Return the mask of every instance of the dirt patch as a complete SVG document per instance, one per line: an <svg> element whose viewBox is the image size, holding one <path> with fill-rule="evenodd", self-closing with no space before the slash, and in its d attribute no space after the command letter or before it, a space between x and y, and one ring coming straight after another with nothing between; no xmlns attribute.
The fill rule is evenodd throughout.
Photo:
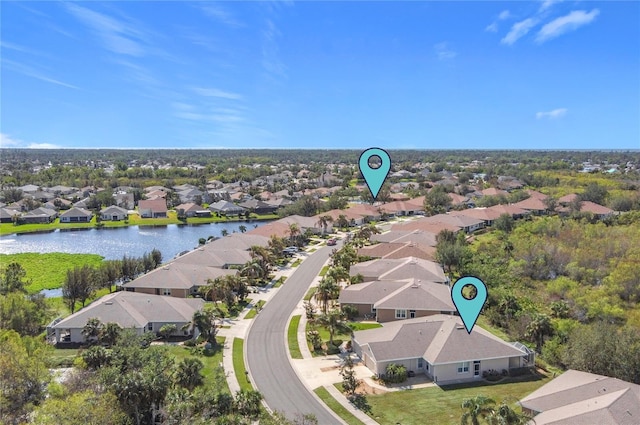
<svg viewBox="0 0 640 425"><path fill-rule="evenodd" d="M360 384L357 389L358 394L359 393L376 395L374 394L383 394L387 392L386 390L385 390L370 386L366 381L362 380Z"/></svg>

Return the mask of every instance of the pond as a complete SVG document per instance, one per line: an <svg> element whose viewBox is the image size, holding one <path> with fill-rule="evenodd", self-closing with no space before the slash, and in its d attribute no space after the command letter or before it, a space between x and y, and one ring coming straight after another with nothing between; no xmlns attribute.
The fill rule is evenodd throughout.
<svg viewBox="0 0 640 425"><path fill-rule="evenodd" d="M108 260L121 259L124 255L138 257L155 249L161 250L163 262L173 258L178 254L197 247L200 238L221 237L224 229L230 234L234 232L240 232L239 226L243 225L249 230L267 223L269 221L259 221L216 223L197 225L179 225L107 228L98 229L58 230L46 233L8 235L0 237L0 253L5 254L23 253L27 252L46 253L54 252L99 254Z"/></svg>

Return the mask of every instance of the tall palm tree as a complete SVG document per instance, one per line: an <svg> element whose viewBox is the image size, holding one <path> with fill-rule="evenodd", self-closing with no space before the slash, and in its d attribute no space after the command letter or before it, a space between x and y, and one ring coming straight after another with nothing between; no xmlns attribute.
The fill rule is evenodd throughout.
<svg viewBox="0 0 640 425"><path fill-rule="evenodd" d="M318 218L318 220L317 224L321 226L323 229L323 234L327 233L327 228L329 223L333 222L333 218L331 216L327 215L323 215Z"/></svg>
<svg viewBox="0 0 640 425"><path fill-rule="evenodd" d="M495 400L484 396L481 395L468 399L463 400L461 407L466 410L461 417L461 424L464 425L471 423L471 425L480 425L480 418L486 418L494 413L494 409L490 406L495 404Z"/></svg>
<svg viewBox="0 0 640 425"><path fill-rule="evenodd" d="M326 277L330 277L334 279L336 283L340 283L341 281L345 281L349 280L350 276L349 273L344 267L340 266L333 266L335 267L330 267L325 275Z"/></svg>
<svg viewBox="0 0 640 425"><path fill-rule="evenodd" d="M263 267L258 259L254 258L246 263L245 264L240 271L240 274L245 277L251 282L256 282L260 280L260 279L264 277L265 272Z"/></svg>
<svg viewBox="0 0 640 425"><path fill-rule="evenodd" d="M536 313L527 327L526 326L525 336L531 340L535 341L536 347L537 352L540 352L546 335L550 335L553 331L553 327L549 316L545 314Z"/></svg>
<svg viewBox="0 0 640 425"><path fill-rule="evenodd" d="M518 413L511 408L508 404L506 400L503 400L499 406L487 417L487 421L489 425L523 425L528 423L531 419L531 417L523 413Z"/></svg>
<svg viewBox="0 0 640 425"><path fill-rule="evenodd" d="M334 278L325 275L319 284L316 291L315 296L321 304L323 313L326 314L328 307L330 301L338 297L339 295L340 288Z"/></svg>
<svg viewBox="0 0 640 425"><path fill-rule="evenodd" d="M301 233L300 229L297 223L290 223L289 226L290 239L290 243L293 245L295 244L294 242L296 239Z"/></svg>
<svg viewBox="0 0 640 425"><path fill-rule="evenodd" d="M345 316L343 312L336 309L337 310L332 310L318 317L316 323L317 323L323 326L328 330L330 337L329 343L334 346L334 337L336 333L351 334L353 330L350 328L345 320Z"/></svg>
<svg viewBox="0 0 640 425"><path fill-rule="evenodd" d="M84 337L86 342L90 342L96 339L100 336L103 326L102 322L97 318L90 318L87 322L83 328L81 332Z"/></svg>
<svg viewBox="0 0 640 425"><path fill-rule="evenodd" d="M101 343L105 344L110 347L115 344L120 334L123 329L116 323L112 322L108 322L102 330L99 338Z"/></svg>
<svg viewBox="0 0 640 425"><path fill-rule="evenodd" d="M345 228L349 226L349 221L344 214L340 214L335 222L336 226L340 227L341 228Z"/></svg>

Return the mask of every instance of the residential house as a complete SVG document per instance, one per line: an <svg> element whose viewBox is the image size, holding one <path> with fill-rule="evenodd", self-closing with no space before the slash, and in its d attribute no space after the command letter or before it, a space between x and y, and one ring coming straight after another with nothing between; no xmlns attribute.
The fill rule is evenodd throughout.
<svg viewBox="0 0 640 425"><path fill-rule="evenodd" d="M352 346L354 351L375 375L384 375L387 366L392 363L405 366L407 370L419 374L424 374L438 384L446 384L478 380L482 378L482 373L489 370L508 371L534 366L534 353L520 343L508 343L476 325L470 335L467 332L459 316L437 314L430 316L390 322L379 328L354 332L352 339Z"/></svg>
<svg viewBox="0 0 640 425"><path fill-rule="evenodd" d="M29 184L22 186L16 188L20 190L24 193L27 194L29 194L34 193L40 190L41 190L40 186L35 185L31 184Z"/></svg>
<svg viewBox="0 0 640 425"><path fill-rule="evenodd" d="M392 216L407 216L416 215L424 213L424 206L419 204L415 202L407 201L394 201L381 205L380 208L383 212Z"/></svg>
<svg viewBox="0 0 640 425"><path fill-rule="evenodd" d="M209 244L198 248L176 258L174 262L185 264L192 264L202 266L206 266L227 269L242 266L251 260L251 255L246 249L217 249Z"/></svg>
<svg viewBox="0 0 640 425"><path fill-rule="evenodd" d="M66 186L62 185L57 185L48 189L48 191L54 194L59 195L68 195L80 189Z"/></svg>
<svg viewBox="0 0 640 425"><path fill-rule="evenodd" d="M357 308L360 316L372 316L377 322L386 322L427 316L435 314L452 314L457 310L452 302L449 285L427 281L419 279L411 278L412 279L372 281L348 286L342 290L338 299L341 308L346 305L351 305Z"/></svg>
<svg viewBox="0 0 640 425"><path fill-rule="evenodd" d="M209 209L213 212L230 216L244 214L246 211L246 209L231 202L224 200L220 200L210 205L209 204Z"/></svg>
<svg viewBox="0 0 640 425"><path fill-rule="evenodd" d="M340 216L344 216L348 222L350 226L356 226L364 224L365 220L364 216L357 213L350 209L341 210L339 209L334 209L322 213L317 215L316 217L323 216L330 216L333 220L333 225L336 226Z"/></svg>
<svg viewBox="0 0 640 425"><path fill-rule="evenodd" d="M403 223L393 224L391 227L391 231L407 232L419 230L427 233L431 233L436 235L443 230L448 230L455 233L461 230L459 226L447 223L439 222L427 221L427 217L416 220L410 221Z"/></svg>
<svg viewBox="0 0 640 425"><path fill-rule="evenodd" d="M308 228L312 232L316 234L322 233L323 229L319 222L319 216L323 215L325 214L315 215L317 216L307 217L298 215L294 215L288 216L278 220L278 221L290 226L292 224L296 224L303 234ZM334 224L330 221L327 225L327 232L331 232Z"/></svg>
<svg viewBox="0 0 640 425"><path fill-rule="evenodd" d="M128 217L128 210L115 205L104 208L100 211L100 216L101 220L106 221L115 221L126 220Z"/></svg>
<svg viewBox="0 0 640 425"><path fill-rule="evenodd" d="M41 207L28 212L20 218L20 221L24 223L50 223L54 221L58 216L58 214L55 210Z"/></svg>
<svg viewBox="0 0 640 425"><path fill-rule="evenodd" d="M151 200L140 200L138 204L138 208L139 212L141 218L166 218L168 210L167 209L167 205L165 200L161 198L157 199Z"/></svg>
<svg viewBox="0 0 640 425"><path fill-rule="evenodd" d="M358 249L358 255L361 256L374 258L393 259L401 259L411 257L432 261L435 261L436 248L418 243L409 242L399 243L391 242L393 243L381 243L374 245L366 246Z"/></svg>
<svg viewBox="0 0 640 425"><path fill-rule="evenodd" d="M0 223L11 223L15 220L20 216L20 212L11 209L5 208L0 208Z"/></svg>
<svg viewBox="0 0 640 425"><path fill-rule="evenodd" d="M462 230L466 233L471 233L484 227L484 220L478 219L472 217L462 216L457 216L449 214L438 214L433 216L427 217L423 220L428 223L440 223L452 225L457 227Z"/></svg>
<svg viewBox="0 0 640 425"><path fill-rule="evenodd" d="M88 222L90 222L93 216L93 212L89 210L77 207L73 207L60 215L60 222L63 223Z"/></svg>
<svg viewBox="0 0 640 425"><path fill-rule="evenodd" d="M119 206L128 210L133 210L135 207L135 200L134 195L135 194L131 193L120 192L113 195L117 206Z"/></svg>
<svg viewBox="0 0 640 425"><path fill-rule="evenodd" d="M171 262L157 268L148 273L122 285L123 290L132 292L175 297L181 298L185 298L198 295L200 288L207 285L207 279L211 280L228 275L233 275L237 274L237 270L224 269L203 264L195 264L190 261L179 261L187 256L186 254Z"/></svg>
<svg viewBox="0 0 640 425"><path fill-rule="evenodd" d="M582 201L580 204L580 212L587 212L591 213L597 217L597 218L602 219L606 218L614 214L613 210L607 207L594 203L590 201Z"/></svg>
<svg viewBox="0 0 640 425"><path fill-rule="evenodd" d="M273 214L278 208L275 206L271 205L259 200L254 199L250 199L239 204L239 206L261 215L266 214Z"/></svg>
<svg viewBox="0 0 640 425"><path fill-rule="evenodd" d="M511 205L537 215L541 215L547 212L548 208L544 201L547 197L543 198L536 196L532 196L528 198L518 202Z"/></svg>
<svg viewBox="0 0 640 425"><path fill-rule="evenodd" d="M400 280L413 278L440 283L448 283L448 279L440 265L431 261L410 257L396 259L377 259L355 264L350 267L350 276L361 275L365 282L375 280Z"/></svg>
<svg viewBox="0 0 640 425"><path fill-rule="evenodd" d="M43 207L51 209L67 209L71 208L72 204L72 202L66 199L57 197L43 204Z"/></svg>
<svg viewBox="0 0 640 425"><path fill-rule="evenodd" d="M435 247L437 243L436 239L437 237L437 233L417 229L415 230L393 230L384 233L372 235L371 240L381 242L406 243L414 243L421 244L426 246Z"/></svg>
<svg viewBox="0 0 640 425"><path fill-rule="evenodd" d="M367 204L356 204L348 208L348 211L363 217L365 222L375 221L379 221L382 217L382 211L377 207Z"/></svg>
<svg viewBox="0 0 640 425"><path fill-rule="evenodd" d="M586 424L633 425L640 423L640 385L605 376L574 370L568 370L519 401L524 413L534 416L531 423L537 425Z"/></svg>
<svg viewBox="0 0 640 425"><path fill-rule="evenodd" d="M184 203L179 205L175 207L176 212L179 217L192 217L196 216L197 212L205 209L200 205L191 202L189 203ZM206 211L209 212L211 211Z"/></svg>
<svg viewBox="0 0 640 425"><path fill-rule="evenodd" d="M106 295L80 310L57 323L47 328L47 335L55 335L55 342L81 343L86 340L82 332L89 319L96 318L104 324L109 323L117 323L120 327L128 329L135 329L138 335L148 332L158 332L164 324L173 324L177 327L173 335L190 335L191 330L182 328L190 323L194 313L204 307L204 300L195 298L185 299L124 291L121 291Z"/></svg>
<svg viewBox="0 0 640 425"><path fill-rule="evenodd" d="M244 234L257 235L267 237L275 236L281 238L290 238L290 226L280 221L275 221L270 223L269 223L253 229L252 229Z"/></svg>

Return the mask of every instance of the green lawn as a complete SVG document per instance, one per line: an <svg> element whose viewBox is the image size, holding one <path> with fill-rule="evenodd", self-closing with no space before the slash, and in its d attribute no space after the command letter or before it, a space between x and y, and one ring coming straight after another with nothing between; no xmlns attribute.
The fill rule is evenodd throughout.
<svg viewBox="0 0 640 425"><path fill-rule="evenodd" d="M343 406L323 387L317 387L314 391L323 402L333 411L349 425L362 425L363 423L351 413Z"/></svg>
<svg viewBox="0 0 640 425"><path fill-rule="evenodd" d="M472 384L437 387L391 392L379 395L368 395L367 400L372 409L371 417L382 425L394 425L398 423L405 425L421 425L425 423L425 418L429 418L428 423L458 425L463 412L461 406L462 400L481 395L494 399L498 405L502 400L507 399L515 410L520 413L520 409L514 402L534 391L549 381L550 377L542 376L535 378L530 376L527 382L525 377L521 377L519 382L513 382L489 384L484 381Z"/></svg>
<svg viewBox="0 0 640 425"><path fill-rule="evenodd" d="M263 307L266 302L263 300L259 300L256 304L244 317L246 319L251 319L255 317L260 309Z"/></svg>
<svg viewBox="0 0 640 425"><path fill-rule="evenodd" d="M302 260L302 259L298 258L300 259L295 260L291 266L293 268L297 267L301 264Z"/></svg>
<svg viewBox="0 0 640 425"><path fill-rule="evenodd" d="M322 340L325 344L329 345L330 335L328 330L325 326L315 325L308 323L305 332L305 333L310 330L317 330ZM378 323L370 323L348 322L348 326L354 331L358 331L363 330L377 328L381 327L382 325ZM351 335L342 333L334 333L334 343L340 343L351 339ZM323 356L326 354L324 350L313 350L312 344L308 344L310 350L313 356Z"/></svg>
<svg viewBox="0 0 640 425"><path fill-rule="evenodd" d="M225 337L215 337L218 344L215 348L204 355L193 355L188 347L169 345L167 345L169 352L173 355L177 362L185 358L192 357L198 358L204 365L202 372L204 376L204 385L218 387L223 391L228 393L230 392L223 370L217 370L220 366L222 364L223 348L225 341Z"/></svg>
<svg viewBox="0 0 640 425"><path fill-rule="evenodd" d="M61 349L53 348L50 355L47 359L47 366L52 368L67 367L72 367L74 359L78 356L81 350L79 349Z"/></svg>
<svg viewBox="0 0 640 425"><path fill-rule="evenodd" d="M303 359L298 342L297 335L298 326L300 321L301 317L300 315L296 315L291 318L288 329L287 335L290 354L293 359Z"/></svg>
<svg viewBox="0 0 640 425"><path fill-rule="evenodd" d="M22 253L18 254L0 254L0 267L5 266L11 262L18 262L25 269L27 279L32 280L32 284L26 288L29 293L34 293L38 292L42 289L53 289L61 287L66 277L67 270L72 269L77 266L89 265L94 267L100 265L103 259L100 255L92 254L44 253L46 254L32 253Z"/></svg>
<svg viewBox="0 0 640 425"><path fill-rule="evenodd" d="M319 276L324 276L327 272L329 268L329 266L327 265L323 267L322 268L320 272L319 271Z"/></svg>
<svg viewBox="0 0 640 425"><path fill-rule="evenodd" d="M276 282L273 287L275 288L279 288L285 282L286 278L283 276L281 276Z"/></svg>
<svg viewBox="0 0 640 425"><path fill-rule="evenodd" d="M317 290L316 286L315 287L309 288L303 299L306 301L310 301L311 299L314 295Z"/></svg>
<svg viewBox="0 0 640 425"><path fill-rule="evenodd" d="M241 389L246 390L253 390L253 387L251 383L245 366L243 352L243 346L244 340L240 338L234 338L233 343L233 361L234 371L238 381Z"/></svg>

